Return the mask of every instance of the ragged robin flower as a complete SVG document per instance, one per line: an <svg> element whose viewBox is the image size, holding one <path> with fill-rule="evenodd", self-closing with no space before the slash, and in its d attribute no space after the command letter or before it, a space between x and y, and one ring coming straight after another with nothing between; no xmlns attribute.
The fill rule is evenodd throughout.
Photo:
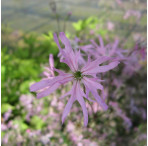
<svg viewBox="0 0 148 146"><path fill-rule="evenodd" d="M106 72L116 67L119 63L118 61L111 62L106 65L100 65L106 62L110 61L110 58L106 56L101 57L91 62L89 56L86 64L81 67L80 68L79 62L81 55L80 51L76 51L74 52L69 41L63 32L60 32L59 36L62 43L64 44L65 48L61 48L58 38L56 34L54 34L54 39L56 43L63 58L60 62L66 63L69 67L72 73L66 73L58 69L53 69L59 74L51 79L47 78L49 79L41 80L41 81L34 84L30 87L30 91L35 92L39 90L41 90L41 92L37 93L37 98L41 98L47 96L52 93L62 85L64 85L69 82L72 82L72 86L71 90L64 95L59 98L61 99L69 95L69 99L64 110L62 117L62 123L64 122L71 109L74 102L78 101L82 109L84 117L84 125L87 126L88 122L88 114L84 99L85 98L90 101L93 102L97 102L102 108L103 109L107 111L108 107L105 102L100 96L98 93L98 89L102 91L103 91L103 86L99 83L103 80L97 78L97 74L99 73ZM94 98L90 97L91 92ZM83 88L84 86L85 90L84 92Z"/></svg>

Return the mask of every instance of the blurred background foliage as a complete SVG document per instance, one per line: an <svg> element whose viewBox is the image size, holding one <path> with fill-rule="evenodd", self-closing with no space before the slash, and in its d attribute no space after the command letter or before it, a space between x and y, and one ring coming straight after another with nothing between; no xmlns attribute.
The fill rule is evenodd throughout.
<svg viewBox="0 0 148 146"><path fill-rule="evenodd" d="M58 49L53 39L53 32L65 31L66 35L69 39L74 40L77 36L81 41L77 45L81 45L90 44L90 40L96 38L99 34L104 38L105 42L112 41L117 37L120 41L120 47L127 49L132 49L136 43L140 43L146 45L146 0L119 0L106 2L102 0L92 0L94 1L85 0L67 1L63 0L59 1L47 0L43 1L39 0L25 0L2 0L2 28L1 32L2 36L1 65L1 77L2 105L1 109L2 113L2 144L7 146L14 145L71 145L86 146L91 145L108 146L129 145L142 146L146 145L146 120L145 116L146 110L146 61L142 61L143 68L131 76L125 78L123 86L116 90L117 99L113 99L119 104L122 111L130 120L132 124L132 127L126 128L127 125L121 117L113 114L113 110L118 111L118 108L112 108L106 113L99 112L89 115L89 123L88 128L82 129L82 121L75 119L75 113L70 114L66 124L61 125L61 115L64 105L58 100L61 90L55 94L40 100L35 99L35 96L29 92L29 88L30 84L41 79L44 66L48 66L49 53L54 55L55 67L65 70L68 70L67 66L59 62L58 53ZM129 104L135 104L135 110L137 110L134 114L130 113L131 110ZM130 14L129 10L136 11ZM53 96L56 104L55 106L53 102ZM77 112L81 110L78 106ZM46 117L50 112L50 117ZM81 117L81 112L77 115ZM116 89L113 87L111 92ZM121 73L117 72L117 76ZM125 117L125 121L129 121ZM73 126L72 121L75 121ZM71 134L76 133L75 136ZM109 95L109 98L113 95ZM31 107L26 106L31 105Z"/></svg>

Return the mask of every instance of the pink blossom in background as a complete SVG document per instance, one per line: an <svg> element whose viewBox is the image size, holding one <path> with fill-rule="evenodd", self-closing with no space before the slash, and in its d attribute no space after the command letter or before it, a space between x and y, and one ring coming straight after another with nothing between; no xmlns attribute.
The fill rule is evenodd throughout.
<svg viewBox="0 0 148 146"><path fill-rule="evenodd" d="M27 132L30 137L38 136L42 133L41 132L40 130L36 130L35 132L35 130L33 131L29 130L31 131L28 130Z"/></svg>
<svg viewBox="0 0 148 146"><path fill-rule="evenodd" d="M76 101L78 101L82 108L83 113L84 117L84 125L87 126L88 120L88 115L85 103L83 97L87 99L92 102L93 102L97 101L98 103L102 108L102 109L107 110L108 106L106 105L104 100L100 97L97 91L98 89L102 91L103 93L103 86L99 83L102 81L95 76L99 73L101 73L106 72L116 67L119 63L118 61L111 62L106 65L100 66L101 64L105 62L110 61L110 57L103 56L91 62L89 56L87 63L81 67L80 66L79 62L81 55L80 51L76 51L74 52L69 41L63 32L62 31L59 35L61 41L65 46L64 50L62 49L59 43L58 38L56 34L54 34L54 39L59 49L60 53L62 57L61 62L66 63L69 67L72 73L66 73L60 70L54 68L54 72L55 70L59 75L52 78L53 79L49 79L41 80L41 81L34 84L30 87L30 91L35 92L41 90L38 94L37 92L37 98L41 98L47 96L52 93L62 85L64 85L69 82L73 83L72 89L64 95L60 97L61 99L67 96L71 96L64 110L62 117L62 124L65 120L65 119L70 111L73 103ZM92 99L89 95L90 91L91 92L95 99ZM82 85L84 86L86 91L82 91Z"/></svg>
<svg viewBox="0 0 148 146"><path fill-rule="evenodd" d="M146 58L147 54L146 50L147 52L146 47L146 45L142 43L144 42L140 41L137 43L136 43L135 47L133 49L133 54L135 52L137 57L141 57L137 59L139 59L139 61L144 61Z"/></svg>
<svg viewBox="0 0 148 146"><path fill-rule="evenodd" d="M32 116L36 115L40 115L40 113L42 110L44 106L43 100L42 100L38 103L33 101L34 97L31 95L22 95L20 98L20 102L21 106L25 109L23 110L26 110L27 114L26 115L26 120L29 122ZM40 117L42 118L41 115Z"/></svg>
<svg viewBox="0 0 148 146"><path fill-rule="evenodd" d="M144 120L148 119L147 118L147 114L144 108L140 108L139 113Z"/></svg>
<svg viewBox="0 0 148 146"><path fill-rule="evenodd" d="M23 106L27 106L25 107L29 109L30 108L32 103L34 99L35 98L31 95L21 95L20 97L20 101Z"/></svg>
<svg viewBox="0 0 148 146"><path fill-rule="evenodd" d="M138 138L139 140L143 140L147 139L147 134L145 133L146 134L141 134Z"/></svg>
<svg viewBox="0 0 148 146"><path fill-rule="evenodd" d="M116 86L118 88L120 88L123 84L123 79L122 78L112 77L114 78L112 84Z"/></svg>
<svg viewBox="0 0 148 146"><path fill-rule="evenodd" d="M9 139L9 135L10 136L8 133L4 135L6 136L3 137L3 140L2 140L4 144L7 144Z"/></svg>
<svg viewBox="0 0 148 146"><path fill-rule="evenodd" d="M141 46L141 44L136 43L136 44L129 53L127 57L126 56L126 60L124 60L125 67L123 69L123 75L127 75L126 74L130 76L131 76L139 70L140 70L141 67L142 69L142 63L140 63L146 60L147 53L146 52L146 48L145 46Z"/></svg>
<svg viewBox="0 0 148 146"><path fill-rule="evenodd" d="M141 56L142 60L145 60L147 55L146 51L146 47L142 47L139 51L139 52Z"/></svg>
<svg viewBox="0 0 148 146"><path fill-rule="evenodd" d="M109 104L115 109L116 113L116 115L122 118L127 129L128 130L132 125L131 119L126 116L126 115L119 106L117 102L110 102Z"/></svg>
<svg viewBox="0 0 148 146"><path fill-rule="evenodd" d="M12 110L10 108L4 115L3 117L4 121L7 121L9 118L12 112Z"/></svg>
<svg viewBox="0 0 148 146"><path fill-rule="evenodd" d="M119 43L119 41L117 40L114 41L114 43L110 43L106 45L104 45L104 42L101 36L98 37L99 41L99 45L93 40L91 40L92 44L94 49L88 49L84 47L83 48L84 51L88 51L86 52L89 53L96 58L98 58L100 56L104 56L113 57L117 60L123 60L125 59L124 54L125 52L126 54L127 50L124 50L118 47Z"/></svg>
<svg viewBox="0 0 148 146"><path fill-rule="evenodd" d="M123 18L126 19L127 19L132 16L134 16L139 20L141 16L141 13L139 11L133 10L130 10L126 11L126 12Z"/></svg>
<svg viewBox="0 0 148 146"><path fill-rule="evenodd" d="M117 4L120 6L122 6L122 0L116 0Z"/></svg>
<svg viewBox="0 0 148 146"><path fill-rule="evenodd" d="M73 132L75 130L75 126L72 122L68 122L67 127L67 131L69 132Z"/></svg>
<svg viewBox="0 0 148 146"><path fill-rule="evenodd" d="M6 127L8 126L2 123L1 124L1 129L2 131L6 131L8 128Z"/></svg>
<svg viewBox="0 0 148 146"><path fill-rule="evenodd" d="M26 132L29 133L32 131L29 129L27 129Z"/></svg>
<svg viewBox="0 0 148 146"><path fill-rule="evenodd" d="M130 107L130 113L132 114L140 112L139 111L134 102L134 99L131 99L129 107Z"/></svg>
<svg viewBox="0 0 148 146"><path fill-rule="evenodd" d="M131 55L126 58L126 61L124 61L125 66L123 70L123 74L126 75L131 76L142 67L141 66L139 63L139 60L136 52L134 51Z"/></svg>
<svg viewBox="0 0 148 146"><path fill-rule="evenodd" d="M142 37L143 36L139 33L134 33L132 36L134 41L136 42L140 40Z"/></svg>
<svg viewBox="0 0 148 146"><path fill-rule="evenodd" d="M34 114L34 110L32 104L34 97L31 95L21 95L20 100L21 105L27 110L26 120L29 121L30 121L30 117Z"/></svg>
<svg viewBox="0 0 148 146"><path fill-rule="evenodd" d="M43 135L40 139L40 141L45 145L49 144L50 142L50 138L51 138L53 134L51 133L47 133L49 134Z"/></svg>
<svg viewBox="0 0 148 146"><path fill-rule="evenodd" d="M82 46L79 48L86 53L86 57L87 55L87 54L91 53L91 52L94 48L95 47L91 44L86 45Z"/></svg>
<svg viewBox="0 0 148 146"><path fill-rule="evenodd" d="M115 27L114 23L110 21L108 22L107 23L107 28L109 31L113 31Z"/></svg>
<svg viewBox="0 0 148 146"><path fill-rule="evenodd" d="M94 35L95 34L95 30L90 30L90 35Z"/></svg>
<svg viewBox="0 0 148 146"><path fill-rule="evenodd" d="M72 12L70 10L68 13L68 16L71 16L72 14Z"/></svg>

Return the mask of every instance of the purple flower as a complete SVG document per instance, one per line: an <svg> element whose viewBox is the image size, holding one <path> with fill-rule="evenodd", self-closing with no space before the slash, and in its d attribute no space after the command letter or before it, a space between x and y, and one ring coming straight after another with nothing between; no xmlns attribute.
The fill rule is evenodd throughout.
<svg viewBox="0 0 148 146"><path fill-rule="evenodd" d="M147 53L146 52L146 48L144 46L140 51L140 53L142 57L143 60L147 59L146 58Z"/></svg>
<svg viewBox="0 0 148 146"><path fill-rule="evenodd" d="M110 102L109 104L115 109L116 113L115 114L119 116L123 119L125 127L128 129L132 126L132 124L131 119L126 116L126 115L119 106L117 102Z"/></svg>
<svg viewBox="0 0 148 146"><path fill-rule="evenodd" d="M72 12L70 10L68 13L68 16L71 16L72 14Z"/></svg>
<svg viewBox="0 0 148 146"><path fill-rule="evenodd" d="M107 21L107 28L109 31L113 31L115 26L113 22L109 21L108 23Z"/></svg>
<svg viewBox="0 0 148 146"><path fill-rule="evenodd" d="M64 85L69 82L71 81L73 84L72 89L60 98L61 99L67 96L71 96L70 97L62 115L62 123L64 122L71 109L74 102L78 101L82 108L84 117L84 125L87 126L88 120L88 114L85 103L84 98L88 99L88 100L93 102L97 101L100 106L106 111L108 107L105 102L99 95L97 91L98 89L102 91L103 91L103 86L100 84L101 80L96 77L97 73L107 72L108 71L116 67L119 63L120 62L116 61L112 62L107 65L104 65L100 66L101 64L110 60L110 58L108 57L101 57L92 62L91 62L89 56L87 63L81 67L80 68L79 61L81 57L80 51L76 51L74 52L69 41L63 32L62 31L59 35L61 42L65 45L65 49L62 49L59 43L58 38L56 34L54 34L54 39L59 49L60 53L62 57L61 62L62 62L66 63L69 67L72 73L66 73L60 70L54 68L54 69L59 75L52 78L53 79L49 79L41 80L41 81L34 84L30 87L30 91L34 92L35 91L42 90L41 92L37 93L37 98L41 98L47 96L52 93L57 89L58 89L60 85ZM94 99L92 99L89 95L90 91L94 97ZM82 90L82 87L84 87L85 91Z"/></svg>
<svg viewBox="0 0 148 146"><path fill-rule="evenodd" d="M125 59L124 55L122 54L128 51L122 49L118 47L119 43L118 39L117 41L116 39L114 43L110 43L106 45L104 45L104 42L101 36L98 37L99 41L99 45L93 40L91 40L92 45L87 45L82 47L82 50L86 52L87 53L88 53L92 56L97 59L97 58L102 56L115 57L117 61L118 60L122 60Z"/></svg>
<svg viewBox="0 0 148 146"><path fill-rule="evenodd" d="M6 127L8 126L2 123L1 125L1 129L2 131L6 131L8 128Z"/></svg>
<svg viewBox="0 0 148 146"><path fill-rule="evenodd" d="M126 11L126 12L123 18L126 19L127 19L131 16L135 16L137 19L138 21L140 19L141 15L142 14L138 11L134 10L130 10Z"/></svg>
<svg viewBox="0 0 148 146"><path fill-rule="evenodd" d="M122 0L116 0L117 4L120 6L124 5L121 3L123 3Z"/></svg>
<svg viewBox="0 0 148 146"><path fill-rule="evenodd" d="M125 66L123 70L123 75L124 73L127 77L127 75L130 76L131 76L137 71L141 68L141 63L140 65L138 58L137 53L135 50L131 55L126 58L126 61L124 61Z"/></svg>
<svg viewBox="0 0 148 146"><path fill-rule="evenodd" d="M4 117L4 121L7 121L11 115L12 111L13 110L8 110L4 115L3 119Z"/></svg>

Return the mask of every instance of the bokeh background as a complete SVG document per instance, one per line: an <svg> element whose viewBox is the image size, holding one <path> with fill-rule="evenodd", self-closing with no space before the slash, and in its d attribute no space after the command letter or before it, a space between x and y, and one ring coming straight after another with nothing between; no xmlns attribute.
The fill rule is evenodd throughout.
<svg viewBox="0 0 148 146"><path fill-rule="evenodd" d="M147 106L146 97L146 82L147 78L146 71L146 24L147 20L146 0L82 0L24 0L2 0L2 28L1 32L2 38L1 63L2 61L1 71L2 79L1 83L2 89L1 125L2 139L2 145L9 146L19 146L23 145L36 146L48 145L55 146L105 146L146 146L146 110ZM49 66L48 62L49 54L54 54L55 67L61 69L68 71L68 67L59 62L58 53L58 49L53 39L53 32L57 32L64 31L74 47L90 44L90 39L97 40L98 35L101 35L106 44L117 39L120 41L120 47L130 52L128 56L129 60L125 63L121 63L119 67L115 71L104 77L106 81L104 84L106 91L107 101L109 108L108 112L103 112L98 105L87 103L87 107L89 112L89 123L88 127L83 127L83 118L80 106L77 103L73 105L71 112L66 121L62 126L61 121L61 116L67 100L59 100L60 95L66 91L61 87L58 91L47 97L40 99L36 99L35 94L29 92L29 86L33 83L40 80L43 76L44 67ZM139 46L136 51L135 46Z"/></svg>

